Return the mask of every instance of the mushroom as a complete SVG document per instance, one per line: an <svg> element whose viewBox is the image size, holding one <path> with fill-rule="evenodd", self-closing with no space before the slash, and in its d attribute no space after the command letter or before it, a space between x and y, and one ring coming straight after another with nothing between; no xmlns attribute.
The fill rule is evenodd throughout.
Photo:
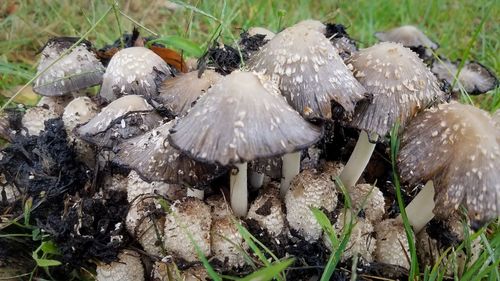
<svg viewBox="0 0 500 281"><path fill-rule="evenodd" d="M348 34L344 25L340 24L330 23L326 23L325 36L331 41L333 45L338 51L341 58L345 61L354 53L358 51L358 49L354 40L350 38Z"/></svg>
<svg viewBox="0 0 500 281"><path fill-rule="evenodd" d="M358 184L353 187L348 188L349 196L350 194L351 201L356 213L357 213L363 209L366 219L372 223L375 224L381 221L385 212L385 199L380 189L373 185L367 184Z"/></svg>
<svg viewBox="0 0 500 281"><path fill-rule="evenodd" d="M340 177L346 187L354 186L360 177L366 166L375 147L375 143L379 137L385 137L398 119L402 128L419 111L429 106L434 102L443 98L444 94L440 90L437 79L422 62L415 53L399 44L395 43L380 43L371 47L361 50L353 55L349 61L354 68L354 75L374 98L370 101L363 101L358 104L352 121L350 125L361 130L357 143Z"/></svg>
<svg viewBox="0 0 500 281"><path fill-rule="evenodd" d="M224 269L233 268L241 268L246 264L245 260L246 256L245 250L248 249L248 245L244 241L243 237L237 228L236 223L242 223L232 216L226 216L221 218L214 218L212 222L211 232L210 236L211 240L211 247L213 254L213 258L223 264Z"/></svg>
<svg viewBox="0 0 500 281"><path fill-rule="evenodd" d="M40 73L50 66L50 68L38 77L35 81L33 91L41 95L48 96L61 96L69 93L78 91L101 83L103 78L104 67L99 61L91 50L91 42L84 40L66 55L60 59L61 55L69 49L69 48L81 38L75 37L59 37L50 39L43 48L39 64L36 71ZM51 66L56 60L58 60L55 64Z"/></svg>
<svg viewBox="0 0 500 281"><path fill-rule="evenodd" d="M102 86L99 95L105 100L110 102L124 95L140 95L149 98L157 95L159 85L164 80L172 76L171 70L166 62L152 51L143 47L130 47L118 51L112 58L104 74Z"/></svg>
<svg viewBox="0 0 500 281"><path fill-rule="evenodd" d="M169 132L173 125L172 121L155 128L142 135L126 140L118 146L116 155L112 161L122 166L125 166L136 171L140 176L149 181L160 181L172 184L178 184L187 185L188 189L193 189L200 190L202 194L204 189L207 187L207 183L211 181L226 171L216 165L198 162L192 159L185 154L174 148L168 143L167 139ZM203 194L196 196L203 200Z"/></svg>
<svg viewBox="0 0 500 281"><path fill-rule="evenodd" d="M340 105L346 112L351 113L358 101L365 98L365 90L353 76L340 57L337 50L324 35L326 26L317 21L307 20L290 27L279 33L265 45L248 62L250 69L270 76L272 80L277 82L282 93L286 98L289 104L303 116L307 118L321 118L328 119L332 117L332 101Z"/></svg>
<svg viewBox="0 0 500 281"><path fill-rule="evenodd" d="M247 215L247 219L252 219L256 221L260 227L264 229L273 237L277 237L285 232L286 229L285 224L285 214L283 210L282 203L278 189L271 183L270 185L262 190L260 194L251 204Z"/></svg>
<svg viewBox="0 0 500 281"><path fill-rule="evenodd" d="M254 73L235 71L221 79L208 90L207 94L200 98L185 117L181 119L174 125L168 138L171 145L186 153L194 159L211 163L217 163L223 166L233 166L230 182L231 196L231 205L236 216L244 216L247 212L247 162L259 158L266 158L295 152L314 143L321 135L321 129L302 119L298 113L292 109L280 95L276 85L265 77ZM287 162L282 165L289 167ZM298 162L291 165L300 165Z"/></svg>
<svg viewBox="0 0 500 281"><path fill-rule="evenodd" d="M96 276L97 281L144 281L144 268L141 261L140 256L137 252L130 250L123 250L118 256L118 261L112 262L108 264L102 263L98 263L96 270L97 275Z"/></svg>
<svg viewBox="0 0 500 281"><path fill-rule="evenodd" d="M147 103L147 101L141 97L136 95L128 95L120 98L114 101L107 106L96 116L86 123L76 128L76 132L80 138L99 147L103 147L109 149L113 148L122 141L144 133L159 125L162 120L161 116L155 112L153 107Z"/></svg>
<svg viewBox="0 0 500 281"><path fill-rule="evenodd" d="M374 34L376 38L382 42L390 42L399 43L417 53L419 57L425 60L432 58L432 52L439 48L439 44L436 43L429 39L421 30L414 26L410 25L406 25L400 27L394 28L384 32L377 32Z"/></svg>
<svg viewBox="0 0 500 281"><path fill-rule="evenodd" d="M175 192L176 189L180 189L177 186L159 181L155 181L147 182L142 179L133 169L128 175L126 179L127 200L130 203L134 202L139 196L146 194L151 194L158 195L173 199L170 195Z"/></svg>
<svg viewBox="0 0 500 281"><path fill-rule="evenodd" d="M401 266L402 267L408 269L410 268L409 253L409 242L402 222L396 219L386 219L375 226L376 240L376 247L374 253L374 260L377 262Z"/></svg>
<svg viewBox="0 0 500 281"><path fill-rule="evenodd" d="M473 224L480 224L500 216L500 174L497 169L500 165L500 130L495 128L495 123L487 112L469 105L451 103L441 105L437 108L427 110L417 116L406 129L402 136L398 162L401 179L411 185L415 185L421 182L427 182L424 188L406 208L409 221L417 234L434 216L438 218L447 218L462 204L467 208L469 216Z"/></svg>
<svg viewBox="0 0 500 281"><path fill-rule="evenodd" d="M42 98L38 101L37 106L44 107L54 112L58 115L60 116L64 113L64 108L72 101L73 97L74 96L42 96Z"/></svg>
<svg viewBox="0 0 500 281"><path fill-rule="evenodd" d="M488 68L477 62L466 62L460 72L458 69L459 62L452 62L446 59L438 59L433 64L431 70L438 78L444 80L453 86L452 91L459 94L461 87L469 94L476 95L485 93L497 87L499 83L497 77Z"/></svg>
<svg viewBox="0 0 500 281"><path fill-rule="evenodd" d="M240 49L244 52L248 53L250 56L261 49L263 45L264 45L276 35L269 30L261 27L253 27L243 32L240 35L241 38L239 42Z"/></svg>
<svg viewBox="0 0 500 281"><path fill-rule="evenodd" d="M43 107L33 107L28 109L27 109L25 113L22 118L22 126L25 128L29 135L37 136L43 131L45 127L44 122L50 119L56 118L60 117L56 113L50 110Z"/></svg>
<svg viewBox="0 0 500 281"><path fill-rule="evenodd" d="M164 110L167 112L167 116L184 116L198 98L207 91L209 87L219 80L223 76L212 70L205 70L200 77L198 71L194 71L174 77L175 78L165 80L161 85L158 96L151 97L155 104L153 104L157 110Z"/></svg>

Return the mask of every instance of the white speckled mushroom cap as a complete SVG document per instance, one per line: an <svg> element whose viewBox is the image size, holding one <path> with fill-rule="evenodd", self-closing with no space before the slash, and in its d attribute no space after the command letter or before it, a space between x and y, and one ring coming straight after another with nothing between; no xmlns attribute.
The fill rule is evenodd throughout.
<svg viewBox="0 0 500 281"><path fill-rule="evenodd" d="M62 116L63 121L67 132L70 132L79 125L87 122L96 115L98 114L99 110L97 106L90 98L86 97L78 97L70 102L64 109Z"/></svg>
<svg viewBox="0 0 500 281"><path fill-rule="evenodd" d="M185 74L181 74L174 78L165 80L162 84L159 91L159 95L153 98L153 100L159 103L158 108L165 109L173 116L181 116L185 115L195 101L208 90L208 88L221 78L223 76L212 70L205 70L202 75L198 78L198 71L193 71Z"/></svg>
<svg viewBox="0 0 500 281"><path fill-rule="evenodd" d="M324 35L325 26L318 21L308 20L299 23L279 33L251 58L248 64L250 69L270 76L272 80L277 82L282 93L286 98L289 104L305 117L313 118L317 117L324 118L332 118L331 101L338 103L349 113L353 111L356 103L365 97L365 90L353 76L340 57L337 50Z"/></svg>
<svg viewBox="0 0 500 281"><path fill-rule="evenodd" d="M36 79L33 87L33 91L41 95L48 96L59 96L90 87L101 83L103 78L105 68L90 49L91 45L88 41L84 40L61 59L53 65L49 69ZM38 73L44 70L55 61L72 45L80 38L62 37L52 39L46 44L42 51L40 61L37 70Z"/></svg>
<svg viewBox="0 0 500 281"><path fill-rule="evenodd" d="M111 148L123 139L127 139L141 134L150 130L160 124L162 118L159 114L155 112L153 107L147 103L145 99L140 96L133 95L124 96L114 101L107 106L96 116L86 123L77 127L76 132L79 137L100 147Z"/></svg>
<svg viewBox="0 0 500 281"><path fill-rule="evenodd" d="M171 70L166 62L152 51L143 47L133 47L123 49L116 53L110 61L103 77L103 83L100 92L100 96L109 102L114 100L124 95L141 95L148 98L157 95L158 87L162 81L172 75Z"/></svg>
<svg viewBox="0 0 500 281"><path fill-rule="evenodd" d="M294 110L290 107L279 93L275 84L263 76L248 72L235 71L221 79L209 89L207 93L199 99L186 116L180 119L174 126L169 137L170 144L186 153L195 159L212 163L217 162L224 166L230 164L245 162L260 158L265 158L284 154L296 151L311 145L316 142L321 135L321 129L305 120Z"/></svg>
<svg viewBox="0 0 500 281"><path fill-rule="evenodd" d="M433 49L438 49L439 45L428 38L421 30L414 26L410 25L406 25L400 27L394 28L384 32L376 32L375 37L381 41L386 42L392 42L399 43L407 47L415 47L422 46Z"/></svg>
<svg viewBox="0 0 500 281"><path fill-rule="evenodd" d="M380 189L373 185L367 184L358 184L354 186L347 189L351 198L352 204L356 211L364 210L365 216L371 223L375 224L381 221L385 213L385 199Z"/></svg>
<svg viewBox="0 0 500 281"><path fill-rule="evenodd" d="M109 264L100 263L97 265L96 272L97 273L96 278L97 281L144 281L144 268L141 261L140 256L137 252L129 250L125 250L120 253L118 257L118 261L112 262Z"/></svg>
<svg viewBox="0 0 500 281"><path fill-rule="evenodd" d="M247 216L248 219L253 219L274 238L285 232L285 215L279 193L279 186L275 186L271 183L268 187L262 189L260 194L251 204Z"/></svg>
<svg viewBox="0 0 500 281"><path fill-rule="evenodd" d="M27 109L22 118L22 125L27 131L31 135L39 135L45 128L44 122L50 119L56 118L60 117L56 113L51 110L47 109L43 107L34 107Z"/></svg>
<svg viewBox="0 0 500 281"><path fill-rule="evenodd" d="M170 183L181 184L185 183L192 187L202 188L210 181L226 171L215 165L197 162L170 145L167 140L173 121L171 121L156 128L142 135L127 140L121 143L118 147L118 151L113 161L118 164L133 169L144 178L150 181L162 181Z"/></svg>
<svg viewBox="0 0 500 281"><path fill-rule="evenodd" d="M213 258L224 264L224 269L235 268L239 268L245 265L245 251L248 247L243 238L236 225L236 223L242 223L232 216L227 216L222 218L214 218L212 223L211 232L211 245L213 256Z"/></svg>
<svg viewBox="0 0 500 281"><path fill-rule="evenodd" d="M402 137L401 148L399 155L398 164L402 180L414 185L419 182L433 181L435 192L435 203L434 214L438 217L447 217L462 204L467 207L469 216L473 221L484 222L500 215L500 131L495 127L495 123L487 112L469 105L451 103L441 105L437 108L427 110L417 116L407 128Z"/></svg>
<svg viewBox="0 0 500 281"><path fill-rule="evenodd" d="M357 106L351 126L370 132L374 132L381 136L385 136L398 119L403 128L408 120L421 110L427 107L437 100L442 100L444 96L439 87L438 81L415 53L399 44L395 43L382 42L353 54L349 61L353 65L355 76L373 97L372 101L363 101Z"/></svg>
<svg viewBox="0 0 500 281"><path fill-rule="evenodd" d="M376 239L376 248L374 252L374 260L378 262L396 265L409 269L410 267L409 256L410 258L408 239L402 222L396 219L387 219L375 225Z"/></svg>
<svg viewBox="0 0 500 281"><path fill-rule="evenodd" d="M493 121L495 122L495 126L499 129L500 129L500 109L498 109L493 115Z"/></svg>

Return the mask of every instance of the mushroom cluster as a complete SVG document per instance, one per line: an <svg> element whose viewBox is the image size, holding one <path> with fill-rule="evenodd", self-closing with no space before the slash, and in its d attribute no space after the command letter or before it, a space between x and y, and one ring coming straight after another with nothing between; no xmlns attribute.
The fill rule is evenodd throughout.
<svg viewBox="0 0 500 281"><path fill-rule="evenodd" d="M396 164L403 183L413 189L426 185L405 209L417 241L422 244L421 259L427 261L438 238L430 235L436 223L457 215L460 206L466 207L472 229L484 225L500 216L500 112L492 116L478 108L448 101L439 79L458 80L468 93L484 92L498 85L496 77L476 63L467 64L459 71L451 63L440 65L431 58L439 45L411 25L376 34L381 43L359 50L342 24L305 20L276 33L263 28L252 28L244 32L236 46L214 44L200 60L197 68L189 71L181 55L160 45L145 46L137 31L124 37L124 47L116 43L96 52L89 41L66 37L51 39L43 48L38 68L40 75L32 89L44 98L15 122L9 111L0 116L0 131L10 144L0 153L0 213L20 209L20 200L32 197L36 221L46 232L61 240L69 235L95 240L85 256L98 258L77 264L73 255L86 250L84 245L64 252L65 263L77 267L96 261L96 280L185 280L208 277L200 262L206 258L219 273L245 275L263 262L254 250L256 239L279 258L297 256L296 267L307 269L287 272L287 278L301 280L314 278L337 248L344 234L349 235L339 262L342 267L353 262L364 268L383 265L406 274L410 268L409 240L395 206L392 171L375 162L373 151L388 157L388 134L396 124L400 124L401 147ZM111 194L118 194L126 206L115 208ZM101 205L89 215L83 212L90 207L91 198ZM98 96L88 95L86 88L101 85ZM59 181L60 175L78 175L78 179ZM113 217L113 221L96 217L100 211ZM174 62L161 56L167 52L180 59ZM107 251L97 255L95 249L99 244ZM94 231L90 234L80 233L84 226ZM53 221L69 224L54 227ZM480 77L478 82L465 82Z"/></svg>

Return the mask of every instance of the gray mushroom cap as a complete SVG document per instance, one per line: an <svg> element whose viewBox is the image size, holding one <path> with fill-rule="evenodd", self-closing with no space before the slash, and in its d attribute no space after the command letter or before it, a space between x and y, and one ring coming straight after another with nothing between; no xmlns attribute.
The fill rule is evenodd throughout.
<svg viewBox="0 0 500 281"><path fill-rule="evenodd" d="M184 183L196 188L203 188L207 183L226 171L216 165L197 162L173 147L168 143L167 137L173 124L173 120L156 128L142 135L125 141L118 146L118 151L113 161L118 164L133 169L143 178L149 181L163 181L168 183L179 184Z"/></svg>
<svg viewBox="0 0 500 281"><path fill-rule="evenodd" d="M165 80L162 84L159 91L159 95L152 99L159 104L154 107L165 110L170 114L174 116L181 116L185 115L195 101L203 94L207 91L209 87L221 78L223 76L212 70L205 70L202 75L198 78L198 71L194 71L184 74L182 74L174 78Z"/></svg>
<svg viewBox="0 0 500 281"><path fill-rule="evenodd" d="M433 211L437 217L444 218L448 216L462 204L468 209L469 217L477 222L482 222L500 216L500 174L498 168L500 164L500 130L496 129L494 122L488 113L469 105L464 105L457 103L441 104L438 108L429 109L418 115L407 128L402 137L401 148L398 161L401 179L411 184L432 180L435 188L435 207Z"/></svg>
<svg viewBox="0 0 500 281"><path fill-rule="evenodd" d="M274 83L263 76L254 73L235 71L221 79L209 89L207 93L199 99L186 116L178 121L170 132L169 139L171 144L196 159L213 163L216 162L224 166L229 164L233 164L290 153L299 150L312 144L318 140L322 133L320 128L306 121L294 110L285 101Z"/></svg>
<svg viewBox="0 0 500 281"><path fill-rule="evenodd" d="M466 62L458 75L458 83L455 84L452 90L455 92L460 92L460 83L468 94L472 94L472 95L485 93L497 87L499 83L497 77L488 69L484 66L476 62ZM439 79L446 80L451 85L453 85L454 79L458 72L458 66L459 62L454 62L444 59L434 61L431 70Z"/></svg>
<svg viewBox="0 0 500 281"><path fill-rule="evenodd" d="M394 28L384 32L376 32L375 37L379 40L383 42L390 42L399 43L407 47L417 47L421 46L435 50L440 46L428 38L421 30L414 26L410 25L406 25L400 27Z"/></svg>
<svg viewBox="0 0 500 281"><path fill-rule="evenodd" d="M346 112L351 113L354 109L356 103L365 97L365 90L355 78L346 66L335 48L324 35L325 26L317 21L308 20L299 23L279 33L251 58L248 64L250 69L270 76L272 80L277 82L282 93L290 104L304 117L313 118L332 118L331 101L337 102Z"/></svg>
<svg viewBox="0 0 500 281"><path fill-rule="evenodd" d="M159 86L162 81L172 75L171 70L167 63L159 56L149 49L142 47L133 47L123 49L116 53L110 61L103 77L103 83L99 95L107 101L112 101L124 95L141 95L147 97L152 97L157 95Z"/></svg>
<svg viewBox="0 0 500 281"><path fill-rule="evenodd" d="M104 71L104 67L91 50L91 43L85 40L74 48L65 56L53 65L49 69L36 79L33 87L33 91L44 96L60 96L96 85L102 82ZM80 38L62 37L52 39L46 44L41 53L41 56L37 71L39 73L48 67L55 61L72 45Z"/></svg>
<svg viewBox="0 0 500 281"><path fill-rule="evenodd" d="M354 54L349 61L353 65L355 76L373 97L372 101L363 101L358 104L351 125L359 129L376 133L380 136L385 136L390 130L395 122L399 120L402 127L419 111L429 106L434 102L438 102L444 99L444 94L440 89L436 78L423 63L421 59L412 51L397 43L383 42L362 50Z"/></svg>
<svg viewBox="0 0 500 281"><path fill-rule="evenodd" d="M86 141L94 144L99 147L112 148L123 140L142 134L146 132L160 124L162 118L159 114L155 112L153 107L148 104L146 100L139 96L133 95L129 95L118 99L108 105L96 116L86 123L76 128L76 132L78 136Z"/></svg>

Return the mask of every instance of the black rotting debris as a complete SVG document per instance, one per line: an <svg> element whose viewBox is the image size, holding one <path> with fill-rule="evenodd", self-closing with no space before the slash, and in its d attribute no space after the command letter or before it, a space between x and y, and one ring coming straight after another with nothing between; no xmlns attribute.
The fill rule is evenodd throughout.
<svg viewBox="0 0 500 281"><path fill-rule="evenodd" d="M216 42L214 42L213 46L207 50L207 51L198 61L199 77L206 67L213 67L215 71L223 75L228 75L233 71L239 68L242 61L246 61L248 59L248 55L246 51L236 49L228 45L223 44L219 44Z"/></svg>
<svg viewBox="0 0 500 281"><path fill-rule="evenodd" d="M240 45L242 46L244 51L248 52L252 52L257 51L270 40L265 39L266 35L260 34L256 34L252 36L250 36L248 32L244 31L246 32L241 33L240 37L241 37L240 41Z"/></svg>

